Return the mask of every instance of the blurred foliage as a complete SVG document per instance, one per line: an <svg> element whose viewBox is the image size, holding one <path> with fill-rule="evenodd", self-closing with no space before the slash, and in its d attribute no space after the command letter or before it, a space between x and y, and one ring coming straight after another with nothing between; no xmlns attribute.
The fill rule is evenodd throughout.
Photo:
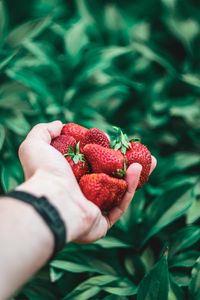
<svg viewBox="0 0 200 300"><path fill-rule="evenodd" d="M62 252L19 292L15 299L45 300L96 299L181 300L185 299L196 300L200 299L200 226L200 182L199 178L200 164L200 28L199 1L195 0L129 0L75 1L54 0L4 1L0 0L0 156L1 192L10 190L23 180L23 174L18 161L17 150L20 143L34 124L59 119L65 122L76 122L89 127L99 127L108 132L113 124L121 127L131 136L139 136L158 159L158 166L145 188L137 192L135 199L125 216L116 224L105 238L90 245L81 245L69 244Z"/></svg>

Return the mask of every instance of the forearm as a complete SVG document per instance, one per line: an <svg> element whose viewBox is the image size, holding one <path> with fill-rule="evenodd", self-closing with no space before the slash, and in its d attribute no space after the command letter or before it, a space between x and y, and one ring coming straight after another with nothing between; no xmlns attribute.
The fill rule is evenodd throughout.
<svg viewBox="0 0 200 300"><path fill-rule="evenodd" d="M32 206L21 201L5 197L0 198L0 300L8 298L12 294L22 285L37 271L46 263L53 253L54 245L54 238L52 233L42 218ZM61 194L62 188L55 184L54 177L49 175L38 172L29 180L18 187L18 190L22 190L33 194L37 196L47 196L49 200L53 205L56 197L60 197L61 203L57 205L57 208L61 213L62 209L62 203Z"/></svg>
<svg viewBox="0 0 200 300"><path fill-rule="evenodd" d="M37 212L29 205L13 199L5 198L0 199L0 299L5 299L8 297L17 289L31 276L49 259L53 250L54 241L53 236L49 229Z"/></svg>
<svg viewBox="0 0 200 300"><path fill-rule="evenodd" d="M32 206L21 201L5 197L0 199L0 300L5 299L18 289L22 285L37 271L46 263L53 253L54 245L54 238L52 233L40 215L35 210ZM58 211L65 224L67 231L67 242L75 241L89 233L91 228L96 224L96 215L94 215L95 210L92 214L87 212L91 207L94 208L92 204L84 199L76 181L69 178L63 178L57 175L53 175L49 172L39 170L30 178L16 189L30 193L38 197L45 196L49 201ZM97 209L98 213L98 217L102 216Z"/></svg>

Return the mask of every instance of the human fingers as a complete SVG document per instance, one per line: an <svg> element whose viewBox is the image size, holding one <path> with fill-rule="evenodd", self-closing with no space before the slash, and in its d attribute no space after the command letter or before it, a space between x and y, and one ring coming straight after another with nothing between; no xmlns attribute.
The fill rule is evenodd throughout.
<svg viewBox="0 0 200 300"><path fill-rule="evenodd" d="M151 156L152 160L150 171L149 175L153 172L157 164L157 161L155 157L153 156Z"/></svg>
<svg viewBox="0 0 200 300"><path fill-rule="evenodd" d="M49 144L50 144L51 140L59 135L62 129L63 125L61 121L55 120L57 121L55 121L48 123L40 123L34 126L27 136L26 140L30 140L35 139L43 141Z"/></svg>
<svg viewBox="0 0 200 300"><path fill-rule="evenodd" d="M106 217L110 227L121 217L128 207L135 193L139 180L142 168L142 167L140 164L136 163L130 165L127 171L126 180L128 184L128 188L124 197L120 205L112 209L108 215Z"/></svg>
<svg viewBox="0 0 200 300"><path fill-rule="evenodd" d="M65 163L65 159L60 156L54 148L49 145L52 139L60 134L62 127L62 122L58 121L47 123L41 123L33 127L33 128L29 133L26 138L22 143L19 148L19 157L25 174L25 178L30 178L38 168L42 168L46 170L55 169L56 162L58 162L57 164L62 166L66 166ZM53 160L54 164L51 164ZM57 169L61 169L60 167Z"/></svg>

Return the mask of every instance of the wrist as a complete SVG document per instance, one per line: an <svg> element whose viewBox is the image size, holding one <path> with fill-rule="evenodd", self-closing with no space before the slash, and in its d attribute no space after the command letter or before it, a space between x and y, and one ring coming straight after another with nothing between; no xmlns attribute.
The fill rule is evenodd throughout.
<svg viewBox="0 0 200 300"><path fill-rule="evenodd" d="M2 229L3 234L5 234L5 240L9 231L9 235L13 235L13 228L15 228L15 238L18 239L16 243L22 243L22 236L25 244L28 240L28 242L31 246L32 250L35 254L35 256L39 257L38 262L35 266L35 270L41 267L40 263L48 260L51 256L53 252L54 243L54 239L52 234L48 226L44 223L42 219L32 206L26 203L25 203L9 197L2 198L0 203L1 209L2 217L5 218L4 222L5 230ZM12 247L8 247L9 248L5 251L12 250ZM24 257L25 255L29 256L25 252L26 249L24 249ZM6 230L6 226L10 227L10 230Z"/></svg>
<svg viewBox="0 0 200 300"><path fill-rule="evenodd" d="M82 224L84 217L84 211L80 208L82 207L81 203L77 204L75 199L71 199L72 197L70 190L73 189L73 186L69 186L68 180L49 173L43 170L37 170L33 176L28 180L19 186L17 189L23 191L30 193L38 197L45 196L53 206L57 209L61 216L64 222L67 229L67 241L69 242L75 240L83 225ZM75 190L73 194L77 195L76 194Z"/></svg>

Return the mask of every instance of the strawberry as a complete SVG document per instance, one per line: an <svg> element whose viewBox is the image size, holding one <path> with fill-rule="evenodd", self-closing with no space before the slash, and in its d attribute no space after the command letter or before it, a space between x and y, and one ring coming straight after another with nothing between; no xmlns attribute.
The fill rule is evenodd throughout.
<svg viewBox="0 0 200 300"><path fill-rule="evenodd" d="M81 150L83 150L84 146L87 144L97 144L107 148L111 147L110 146L110 142L108 138L104 132L97 128L92 128L87 131L80 144Z"/></svg>
<svg viewBox="0 0 200 300"><path fill-rule="evenodd" d="M74 148L76 145L76 141L72 136L66 135L61 135L59 136L58 136L52 140L51 145L64 155L67 151L69 148L70 147Z"/></svg>
<svg viewBox="0 0 200 300"><path fill-rule="evenodd" d="M112 140L111 145L115 150L119 150L123 153L125 158L126 158L127 163L127 167L128 166L133 163L138 163L142 165L142 169L140 178L139 183L137 189L141 188L148 179L151 166L151 160L152 162L151 154L147 148L142 144L137 139L129 141L127 135L122 132L120 128L116 127L113 127L114 131L115 131L114 136L114 140Z"/></svg>
<svg viewBox="0 0 200 300"><path fill-rule="evenodd" d="M84 127L80 125L73 123L69 123L65 125L64 125L62 129L61 134L66 135L70 135L75 138L75 139L78 143L81 139L83 139L84 136L88 130Z"/></svg>
<svg viewBox="0 0 200 300"><path fill-rule="evenodd" d="M107 212L118 205L121 201L127 189L127 184L125 180L111 177L103 173L97 173L99 174L92 173L94 174L88 174L83 176L80 181L79 184L82 191L86 198L91 201L96 205L103 211Z"/></svg>
<svg viewBox="0 0 200 300"><path fill-rule="evenodd" d="M92 168L93 173L104 173L112 176L119 177L123 177L125 174L125 161L124 157L120 151L115 151L115 150L98 145L94 144L87 144L83 149L83 153L87 159L90 164Z"/></svg>
<svg viewBox="0 0 200 300"><path fill-rule="evenodd" d="M133 163L137 163L141 164L142 168L141 174L138 186L137 188L141 188L148 179L152 160L150 151L144 145L139 142L133 141L131 141L131 148L129 148L126 152L126 156L128 164L128 166Z"/></svg>
<svg viewBox="0 0 200 300"><path fill-rule="evenodd" d="M80 153L79 144L78 142L74 151L73 147L69 148L66 154L63 155L66 157L66 158L71 167L74 174L78 182L80 180L82 176L88 173L89 173L89 166L87 162L84 157L84 155Z"/></svg>

